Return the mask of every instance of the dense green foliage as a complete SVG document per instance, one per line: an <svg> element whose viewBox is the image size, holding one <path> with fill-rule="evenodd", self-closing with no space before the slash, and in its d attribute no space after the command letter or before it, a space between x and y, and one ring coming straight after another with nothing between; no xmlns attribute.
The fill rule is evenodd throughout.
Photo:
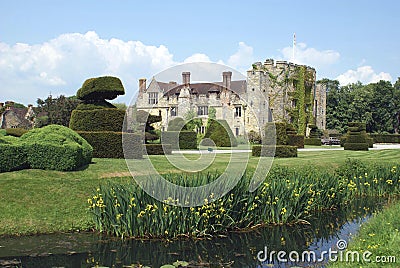
<svg viewBox="0 0 400 268"><path fill-rule="evenodd" d="M145 147L147 155L168 155L172 154L172 148L170 144L145 144Z"/></svg>
<svg viewBox="0 0 400 268"><path fill-rule="evenodd" d="M69 127L74 130L79 131L111 131L120 132L122 131L125 114L125 111L113 108L115 109L106 109L84 110L75 110L72 112L71 119Z"/></svg>
<svg viewBox="0 0 400 268"><path fill-rule="evenodd" d="M275 157L282 158L297 157L297 148L299 148L295 146L283 145L270 146L266 145L264 146L258 145L254 145L252 148L252 156L261 157L259 156L268 157Z"/></svg>
<svg viewBox="0 0 400 268"><path fill-rule="evenodd" d="M387 132L391 133L398 132L400 119L400 79L393 85L387 81L382 81L365 85L358 83L340 87L338 82L325 79L324 82L328 89L327 96L327 108L326 112L328 129L336 129L343 133L347 132L347 123L355 121L366 122L366 131L370 133L377 133Z"/></svg>
<svg viewBox="0 0 400 268"><path fill-rule="evenodd" d="M20 137L27 132L29 131L23 128L9 128L7 129L6 130L6 135L8 135L16 137Z"/></svg>
<svg viewBox="0 0 400 268"><path fill-rule="evenodd" d="M38 107L36 109L35 113L45 113L46 115L41 117L40 119L35 121L35 127L42 127L46 125L53 124L61 125L65 126L69 126L70 119L72 111L79 105L80 101L73 97L66 97L62 95L54 99L50 94L45 100L37 99L37 103Z"/></svg>
<svg viewBox="0 0 400 268"><path fill-rule="evenodd" d="M151 141L155 141L159 139L159 134L156 130L154 126L152 124L162 121L162 117L159 115L154 115L142 110L138 110L136 113L136 118L138 123L143 127L144 127L145 137L145 143L149 143ZM143 133L143 128L142 131Z"/></svg>
<svg viewBox="0 0 400 268"><path fill-rule="evenodd" d="M185 122L183 118L179 117L173 119L168 122L168 131L179 131L184 130L183 128L185 124Z"/></svg>
<svg viewBox="0 0 400 268"><path fill-rule="evenodd" d="M75 108L78 110L92 110L108 108L116 108L114 105L104 100L99 100L99 101L88 103L81 103Z"/></svg>
<svg viewBox="0 0 400 268"><path fill-rule="evenodd" d="M284 123L279 123L269 122L271 123L266 123L265 128L265 136L262 142L266 145L287 145L288 141L288 136L286 132L286 124Z"/></svg>
<svg viewBox="0 0 400 268"><path fill-rule="evenodd" d="M174 149L196 149L197 147L197 135L198 134L193 131L165 131L161 133L161 143L164 144L170 144L173 150Z"/></svg>
<svg viewBox="0 0 400 268"><path fill-rule="evenodd" d="M90 143L93 148L93 157L102 158L127 158L142 159L142 152L143 148L142 143L142 136L138 134L130 133L126 133L111 131L78 131L77 133ZM124 153L124 143L125 145L125 156Z"/></svg>
<svg viewBox="0 0 400 268"><path fill-rule="evenodd" d="M121 237L166 238L182 236L189 237L200 237L208 235L224 234L232 230L246 229L263 224L278 224L291 223L309 218L312 212L343 207L347 206L351 200L358 196L372 196L395 195L400 194L400 173L394 165L372 166L365 166L356 161L350 161L335 172L315 169L290 169L277 167L272 169L261 186L255 192L249 192L248 188L251 177L245 175L233 189L222 197L216 200L211 196L205 200L204 205L190 208L180 207L186 200L174 200L170 198L161 202L156 200L147 194L134 182L127 184L113 183L103 184L96 190L88 202L97 230ZM172 174L165 177L170 181L176 184L194 187L208 183L216 178L219 174L201 173L193 175ZM153 183L150 187L161 187ZM151 182L143 178L143 181Z"/></svg>
<svg viewBox="0 0 400 268"><path fill-rule="evenodd" d="M296 146L298 148L304 148L304 141L305 143L304 135L297 135L289 134L288 137L288 145L292 146Z"/></svg>
<svg viewBox="0 0 400 268"><path fill-rule="evenodd" d="M115 99L119 95L124 95L125 91L121 81L119 78L115 77L107 76L102 77L94 78L87 79L77 93L77 98L86 102L94 101L99 100L111 100Z"/></svg>
<svg viewBox="0 0 400 268"><path fill-rule="evenodd" d="M369 136L373 139L374 143L400 143L400 134L369 134Z"/></svg>
<svg viewBox="0 0 400 268"><path fill-rule="evenodd" d="M366 125L365 123L357 122L349 122L348 125L348 132L346 135L344 145L344 149L347 150L363 150L367 151L370 146L369 145L369 141L367 141L367 137L365 129L366 129Z"/></svg>
<svg viewBox="0 0 400 268"><path fill-rule="evenodd" d="M0 148L4 153L0 154L0 161L2 165L1 171L8 171L16 169L29 167L35 169L45 169L65 171L74 170L84 165L89 164L92 158L92 147L86 141L73 131L63 126L57 125L50 125L42 128L32 130L25 134L20 138L8 137L1 137Z"/></svg>
<svg viewBox="0 0 400 268"><path fill-rule="evenodd" d="M304 144L307 145L320 146L322 145L321 140L320 138L305 138L304 140Z"/></svg>
<svg viewBox="0 0 400 268"><path fill-rule="evenodd" d="M212 140L217 147L234 147L238 146L237 141L232 132L226 120L217 120L211 119L208 127L205 134L204 138ZM202 145L206 146L210 146L213 144L207 144L207 140L203 140L203 141Z"/></svg>

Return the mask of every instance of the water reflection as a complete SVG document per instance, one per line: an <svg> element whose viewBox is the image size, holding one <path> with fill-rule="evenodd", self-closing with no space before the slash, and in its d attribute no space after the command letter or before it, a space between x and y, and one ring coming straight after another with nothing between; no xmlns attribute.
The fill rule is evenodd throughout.
<svg viewBox="0 0 400 268"><path fill-rule="evenodd" d="M14 263L19 263L19 267L92 267L96 265L107 267L120 267L146 265L152 267L159 267L165 264L171 264L178 259L188 261L194 267L292 267L294 263L279 263L275 260L271 263L257 261L257 253L267 246L269 250L289 252L295 250L299 252L314 249L317 253L335 247L337 239L348 240L358 230L360 223L366 220L373 211L381 207L383 200L369 199L359 199L337 211L320 212L314 215L309 221L310 225L280 226L269 226L245 233L232 233L226 236L209 240L183 240L166 242L162 241L147 241L131 240L122 242L121 240L93 234L64 234L0 239L0 267L16 267ZM320 263L297 263L296 265L302 267L324 267L326 260Z"/></svg>

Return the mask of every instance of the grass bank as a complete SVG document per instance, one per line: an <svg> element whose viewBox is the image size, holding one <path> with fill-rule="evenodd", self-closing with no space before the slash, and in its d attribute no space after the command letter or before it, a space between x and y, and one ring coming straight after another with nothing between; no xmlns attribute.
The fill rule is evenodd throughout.
<svg viewBox="0 0 400 268"><path fill-rule="evenodd" d="M87 208L87 199L92 196L92 191L102 183L109 181L125 183L130 181L130 175L123 159L93 159L93 163L86 168L78 171L68 172L37 170L28 170L0 173L0 235L20 235L66 231L83 230L95 227ZM299 168L310 165L326 170L332 170L345 162L346 158L356 158L366 163L390 163L397 162L400 157L400 150L384 150L380 151L358 152L345 151L299 152L299 157L290 159L275 159L274 165ZM169 164L164 156L152 156L151 158L159 170L163 172L178 172L175 168ZM209 171L223 170L230 156L222 154L216 156L215 162L209 167ZM250 157L249 169L253 169L259 159Z"/></svg>
<svg viewBox="0 0 400 268"><path fill-rule="evenodd" d="M339 262L337 263L332 263L328 266L333 268L338 267L366 267L370 268L391 267L399 267L400 259L400 234L399 230L400 226L400 201L398 201L393 204L391 204L381 212L377 213L368 221L362 226L359 232L350 243L347 251L357 251L361 253L369 250L372 254L369 258L372 262L348 263ZM391 258L395 255L395 259Z"/></svg>

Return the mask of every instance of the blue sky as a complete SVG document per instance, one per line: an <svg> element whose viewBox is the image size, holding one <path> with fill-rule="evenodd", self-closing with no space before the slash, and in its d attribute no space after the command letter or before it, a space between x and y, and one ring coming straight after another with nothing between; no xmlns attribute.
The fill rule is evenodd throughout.
<svg viewBox="0 0 400 268"><path fill-rule="evenodd" d="M343 84L359 80L364 83L385 79L394 82L400 74L398 68L400 64L399 41L400 20L398 13L400 5L398 1L256 1L160 1L52 0L0 0L0 101L11 99L27 104L35 102L38 97L45 98L50 92L54 95L64 94L73 95L86 78L107 74L120 76L125 86L128 95L117 100L127 102L137 89L137 80L141 77L149 77L176 64L194 61L210 61L226 64L243 72L255 61L263 61L267 58L282 59L316 67L318 78L337 79ZM297 34L296 59L291 58L293 32Z"/></svg>

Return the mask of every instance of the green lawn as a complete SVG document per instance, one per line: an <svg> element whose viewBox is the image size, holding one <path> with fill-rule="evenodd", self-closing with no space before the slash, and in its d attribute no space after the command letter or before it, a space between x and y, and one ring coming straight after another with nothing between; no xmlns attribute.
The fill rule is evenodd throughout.
<svg viewBox="0 0 400 268"><path fill-rule="evenodd" d="M71 172L66 172L35 170L24 170L0 174L0 235L17 235L89 229L93 225L87 211L87 200L91 195L92 191L102 182L107 180L128 181L130 176L124 159L93 159L93 163L83 170ZM299 152L299 158L281 159L276 159L273 165L282 165L294 167L301 167L311 165L332 170L339 165L345 162L347 158L356 158L368 163L398 162L400 155L400 150L383 150L379 151L357 152L343 151ZM167 163L165 156L152 156L153 164L162 172L179 172L171 164ZM230 156L229 154L218 154L209 170L223 170ZM255 168L258 158L250 157L249 168ZM197 155L191 155L187 157L196 159Z"/></svg>

